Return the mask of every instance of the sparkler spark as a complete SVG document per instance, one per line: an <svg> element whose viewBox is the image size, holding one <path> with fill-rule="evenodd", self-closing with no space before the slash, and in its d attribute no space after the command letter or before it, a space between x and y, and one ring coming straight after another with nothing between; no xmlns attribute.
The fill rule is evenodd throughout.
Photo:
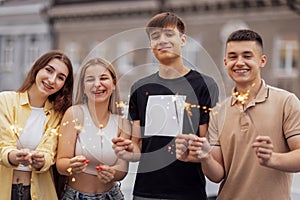
<svg viewBox="0 0 300 200"><path fill-rule="evenodd" d="M247 99L248 101L250 90L246 90L248 91L245 93L234 92L233 95L234 96L235 96L238 102L239 103L243 105L243 103L244 105Z"/></svg>

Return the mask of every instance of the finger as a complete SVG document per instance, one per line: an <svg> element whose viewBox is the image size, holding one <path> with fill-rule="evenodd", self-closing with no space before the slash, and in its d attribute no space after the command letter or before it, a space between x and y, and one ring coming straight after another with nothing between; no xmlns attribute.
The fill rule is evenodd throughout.
<svg viewBox="0 0 300 200"><path fill-rule="evenodd" d="M176 156L181 157L182 157L182 155L187 151L184 151L180 149L176 149L175 152L176 152Z"/></svg>
<svg viewBox="0 0 300 200"><path fill-rule="evenodd" d="M271 154L272 152L270 149L266 148L257 148L257 152L263 154Z"/></svg>
<svg viewBox="0 0 300 200"><path fill-rule="evenodd" d="M270 154L266 154L258 153L257 156L259 159L267 160L270 159L271 155Z"/></svg>
<svg viewBox="0 0 300 200"><path fill-rule="evenodd" d="M188 144L188 140L184 139L178 139L176 138L175 142L176 146L181 145L186 146L187 148Z"/></svg>
<svg viewBox="0 0 300 200"><path fill-rule="evenodd" d="M176 134L176 139L184 139L188 136L187 135L183 134L178 134L177 136Z"/></svg>
<svg viewBox="0 0 300 200"><path fill-rule="evenodd" d="M183 144L176 144L176 145L175 149L181 151L182 152L186 152L188 148L187 145Z"/></svg>
<svg viewBox="0 0 300 200"><path fill-rule="evenodd" d="M114 143L121 142L125 140L123 137L116 137L112 139L113 144Z"/></svg>
<svg viewBox="0 0 300 200"><path fill-rule="evenodd" d="M269 149L273 149L273 145L271 144L270 144L263 142L256 142L252 144L252 147L255 148L262 148Z"/></svg>
<svg viewBox="0 0 300 200"><path fill-rule="evenodd" d="M257 136L256 139L257 142L264 142L269 144L270 142L271 144L271 138L268 136Z"/></svg>
<svg viewBox="0 0 300 200"><path fill-rule="evenodd" d="M119 154L121 152L126 152L127 146L124 146L120 147L116 147L114 150L116 154Z"/></svg>

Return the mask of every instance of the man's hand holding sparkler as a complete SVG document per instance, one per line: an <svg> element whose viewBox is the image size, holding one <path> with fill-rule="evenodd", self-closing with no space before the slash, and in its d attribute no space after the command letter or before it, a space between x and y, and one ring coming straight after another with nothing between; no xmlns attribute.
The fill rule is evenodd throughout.
<svg viewBox="0 0 300 200"><path fill-rule="evenodd" d="M262 166L271 167L271 161L273 150L273 144L270 138L271 137L265 136L258 136L257 135L256 140L252 145L252 146L255 150L255 153L257 157L259 162Z"/></svg>
<svg viewBox="0 0 300 200"><path fill-rule="evenodd" d="M208 141L205 137L199 137L193 134L180 134L176 136L175 144L176 142L176 156L179 160L187 162L200 162L204 159L208 157L210 155L211 147Z"/></svg>
<svg viewBox="0 0 300 200"><path fill-rule="evenodd" d="M112 139L113 144L113 148L115 152L116 155L120 158L126 160L131 161L134 153L134 146L131 140L130 139L126 139L122 137L117 137Z"/></svg>

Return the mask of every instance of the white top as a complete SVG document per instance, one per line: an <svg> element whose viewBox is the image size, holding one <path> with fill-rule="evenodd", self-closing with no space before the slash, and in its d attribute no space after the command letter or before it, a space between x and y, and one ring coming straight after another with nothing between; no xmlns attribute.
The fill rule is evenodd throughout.
<svg viewBox="0 0 300 200"><path fill-rule="evenodd" d="M19 149L29 149L29 151L32 151L36 149L36 148L39 144L42 138L44 131L44 125L46 118L46 117L43 106L42 108L31 107L31 111L30 115L22 132L20 135L17 145L18 150ZM31 171L29 167L27 166L28 167L21 165L16 168L16 170L25 171Z"/></svg>
<svg viewBox="0 0 300 200"><path fill-rule="evenodd" d="M92 174L93 175L97 175L96 167L100 164L111 165L115 164L117 160L117 156L116 156L112 147L112 139L118 135L118 115L110 114L108 123L105 127L101 128L97 127L92 120L88 109L86 105L81 106L84 113L84 119L82 129L77 138L76 144L75 155L82 155L86 157L90 161L84 173Z"/></svg>

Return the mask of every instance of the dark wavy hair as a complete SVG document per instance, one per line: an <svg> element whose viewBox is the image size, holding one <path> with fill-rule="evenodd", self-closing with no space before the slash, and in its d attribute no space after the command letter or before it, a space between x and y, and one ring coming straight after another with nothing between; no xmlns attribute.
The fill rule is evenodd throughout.
<svg viewBox="0 0 300 200"><path fill-rule="evenodd" d="M64 84L62 88L57 92L49 96L48 99L53 105L55 111L60 113L63 114L67 109L69 107L72 105L72 97L74 80L73 75L73 68L72 64L70 60L65 54L58 50L53 50L44 54L35 61L35 62L28 73L22 85L17 91L18 92L24 92L30 88L35 82L36 77L38 72L43 68L53 59L58 59L64 63L67 67L69 72Z"/></svg>

